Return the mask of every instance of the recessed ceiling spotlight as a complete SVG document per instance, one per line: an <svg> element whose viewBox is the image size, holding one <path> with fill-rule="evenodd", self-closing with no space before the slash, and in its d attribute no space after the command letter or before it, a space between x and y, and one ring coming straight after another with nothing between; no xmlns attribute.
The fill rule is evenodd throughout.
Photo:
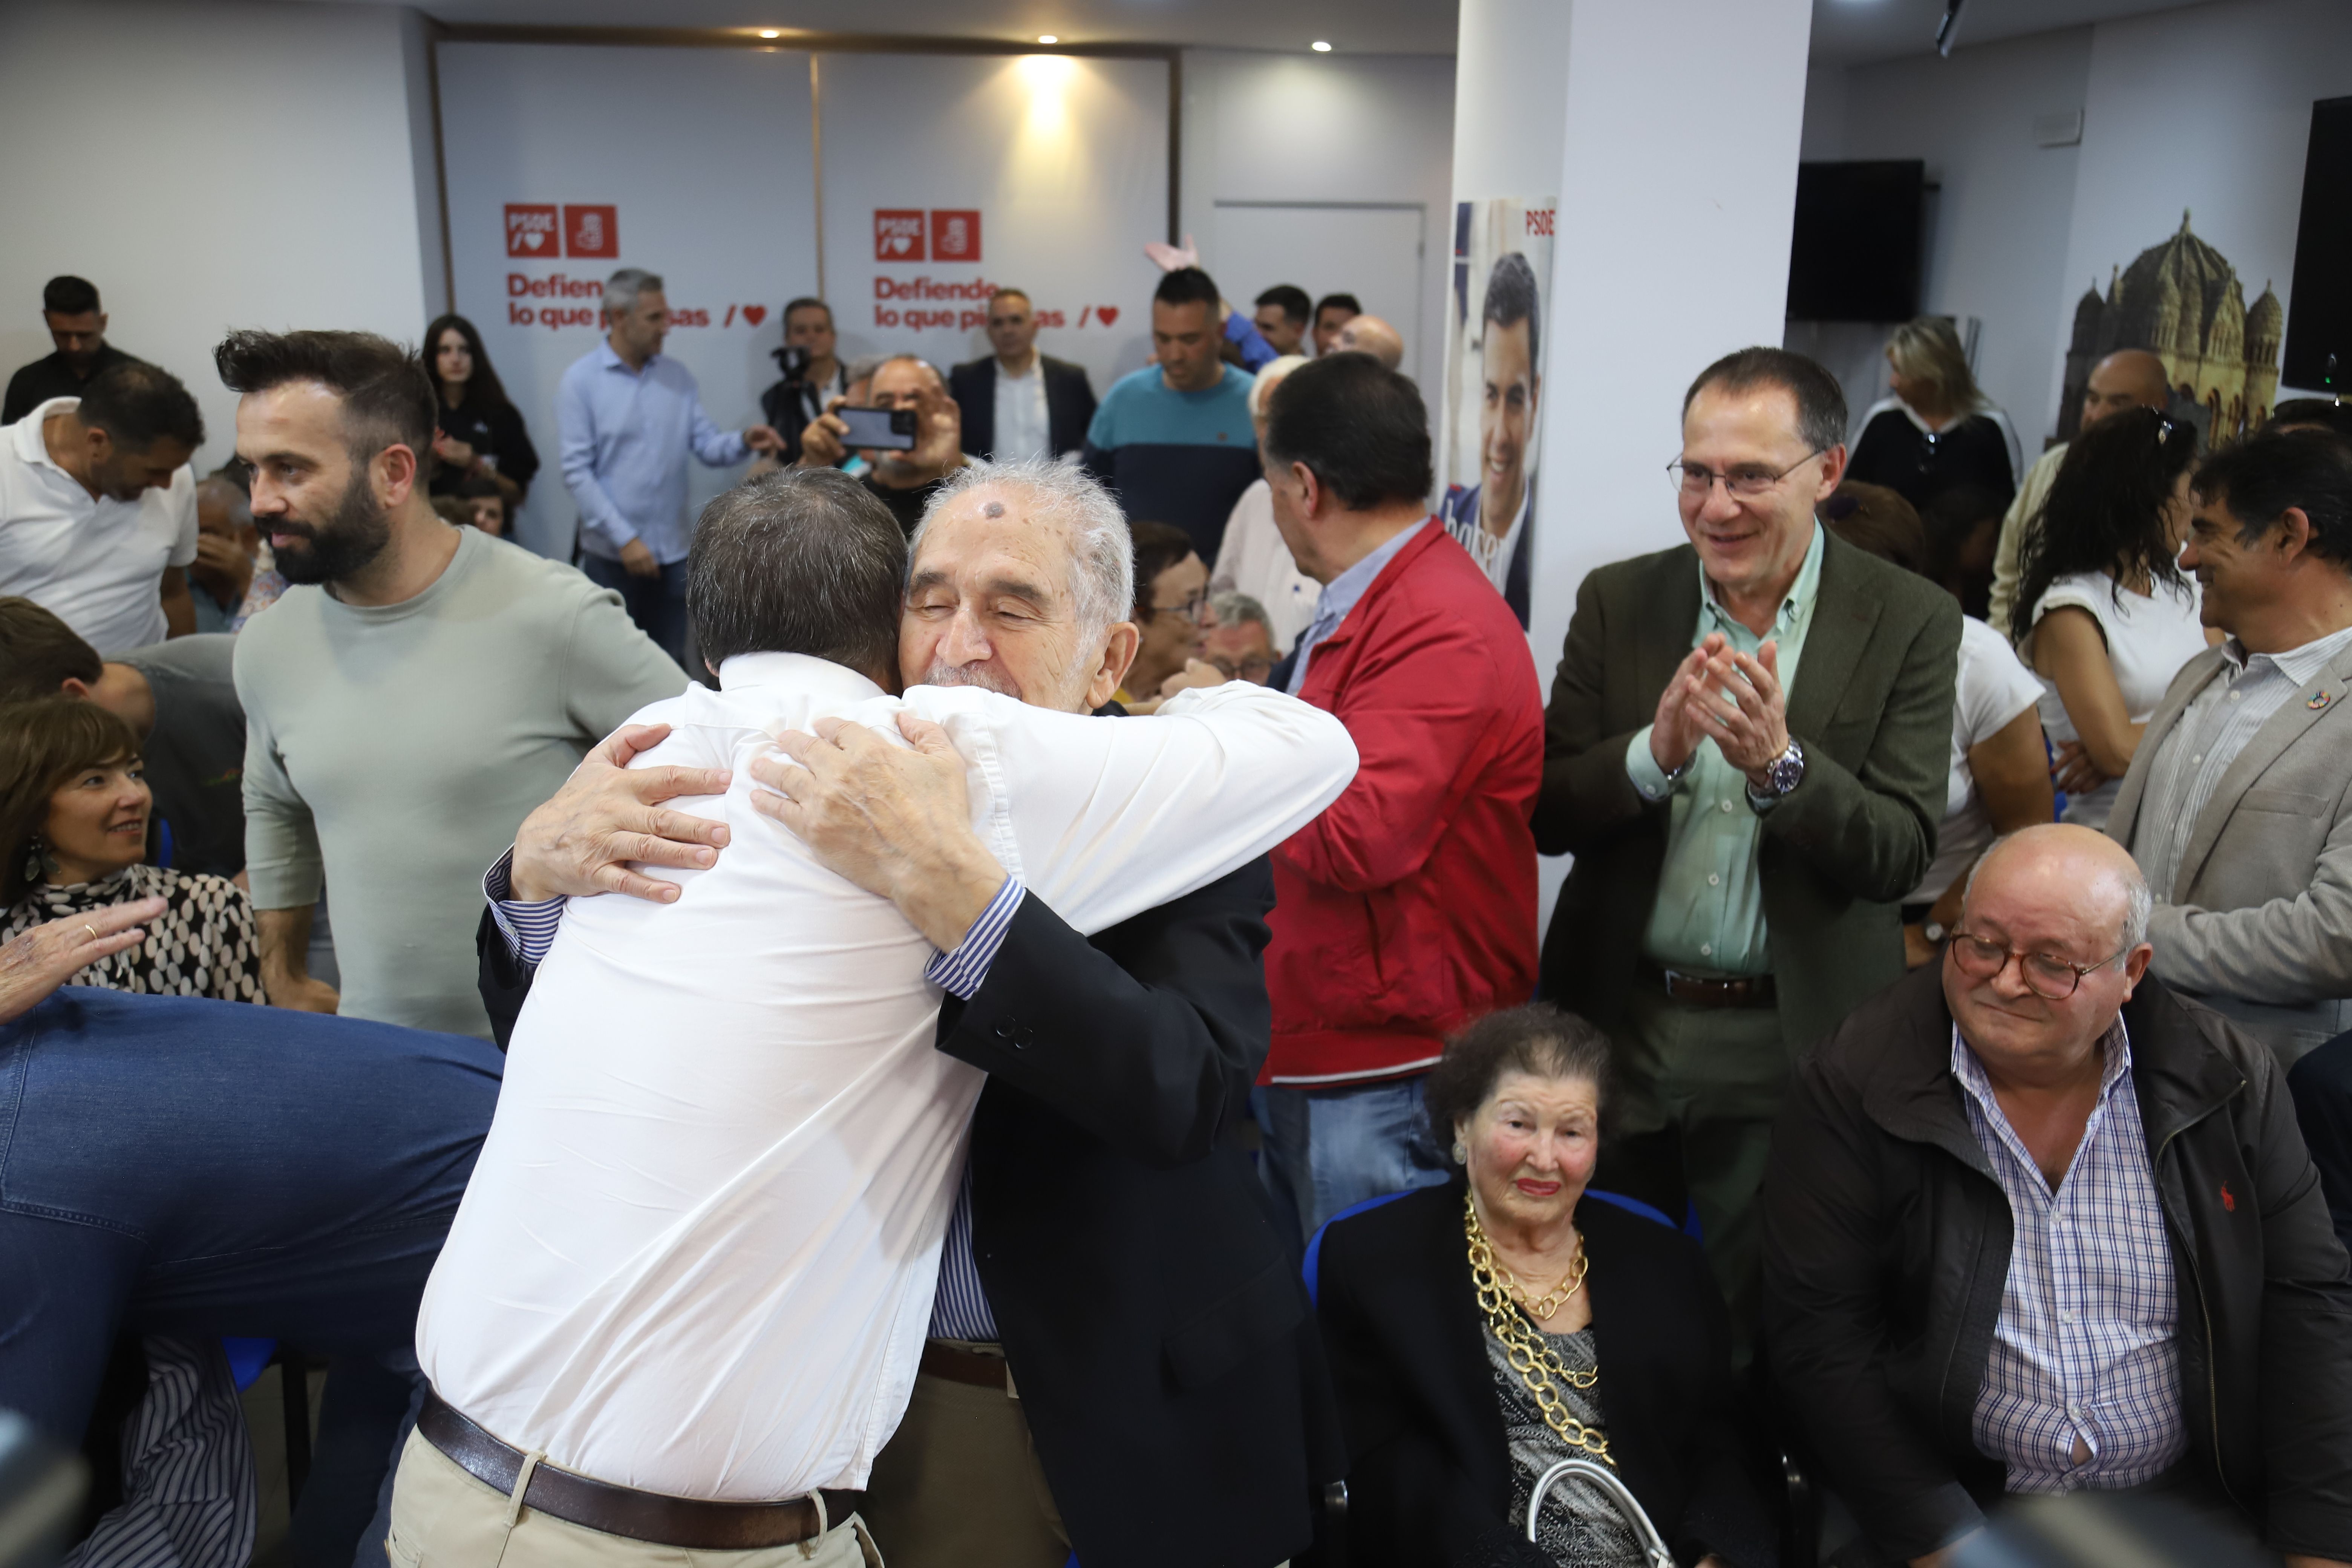
<svg viewBox="0 0 2352 1568"><path fill-rule="evenodd" d="M781 29L766 28L759 30L759 37L764 39L775 39L781 37Z"/></svg>
<svg viewBox="0 0 2352 1568"><path fill-rule="evenodd" d="M1038 36L1037 42L1042 45L1054 45L1058 43L1058 36L1048 34Z"/></svg>
<svg viewBox="0 0 2352 1568"><path fill-rule="evenodd" d="M1313 51L1320 53L1331 52L1333 47L1328 41L1316 40L1310 46Z"/></svg>

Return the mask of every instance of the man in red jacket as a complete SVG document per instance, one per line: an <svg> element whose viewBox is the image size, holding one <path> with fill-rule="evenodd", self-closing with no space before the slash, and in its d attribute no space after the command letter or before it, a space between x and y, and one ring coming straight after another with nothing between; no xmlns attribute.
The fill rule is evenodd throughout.
<svg viewBox="0 0 2352 1568"><path fill-rule="evenodd" d="M1261 452L1277 526L1302 572L1323 584L1316 616L1276 683L1341 718L1361 754L1358 776L1338 801L1273 854L1276 900L1265 963L1273 1009L1273 1045L1264 1074L1265 1168L1276 1194L1295 1204L1305 1236L1339 1210L1374 1195L1446 1180L1451 1129L1430 1130L1422 1112L1422 1081L1453 1031L1490 1011L1528 1001L1537 982L1537 857L1529 822L1542 770L1542 704L1531 654L1517 620L1481 570L1425 510L1433 477L1426 413L1414 384L1364 354L1339 354L1298 368L1274 395Z"/></svg>

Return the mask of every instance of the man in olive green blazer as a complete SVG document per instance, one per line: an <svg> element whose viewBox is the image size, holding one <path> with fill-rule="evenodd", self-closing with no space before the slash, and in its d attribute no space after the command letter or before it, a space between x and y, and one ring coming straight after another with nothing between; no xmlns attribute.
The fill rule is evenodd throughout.
<svg viewBox="0 0 2352 1568"><path fill-rule="evenodd" d="M1548 710L1545 777L1534 823L1539 849L1575 857L1541 956L1545 996L1607 1028L1617 1046L1617 1122L1595 1183L1680 1212L1687 1194L1743 1341L1757 1320L1760 1251L1754 1202L1789 1066L1861 1000L1905 973L1898 902L1927 868L1945 807L1961 614L1943 589L1832 537L1812 513L1843 477L1845 405L1833 377L1802 355L1759 347L1728 356L1700 374L1686 398L1677 480L1688 545L1601 568L1583 581Z"/></svg>

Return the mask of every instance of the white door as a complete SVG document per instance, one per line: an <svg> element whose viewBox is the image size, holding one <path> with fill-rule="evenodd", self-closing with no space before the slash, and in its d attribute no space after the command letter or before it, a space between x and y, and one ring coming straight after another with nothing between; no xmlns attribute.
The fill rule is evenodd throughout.
<svg viewBox="0 0 2352 1568"><path fill-rule="evenodd" d="M1422 317L1424 212L1421 205L1297 204L1217 202L1211 233L1202 237L1202 263L1234 306L1248 313L1257 294L1276 284L1296 284L1315 300L1337 291L1356 295L1368 313L1382 317L1397 329L1406 346L1400 370L1417 381Z"/></svg>

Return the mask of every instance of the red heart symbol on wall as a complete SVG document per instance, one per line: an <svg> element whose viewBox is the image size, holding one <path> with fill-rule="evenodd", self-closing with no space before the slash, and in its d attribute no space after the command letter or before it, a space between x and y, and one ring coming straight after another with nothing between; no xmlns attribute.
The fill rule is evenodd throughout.
<svg viewBox="0 0 2352 1568"><path fill-rule="evenodd" d="M748 304L742 307L741 313L745 321L755 327L762 323L767 313L767 307L760 304Z"/></svg>
<svg viewBox="0 0 2352 1568"><path fill-rule="evenodd" d="M1119 308L1115 306L1097 306L1095 313L1106 327L1115 324L1119 313Z"/></svg>

